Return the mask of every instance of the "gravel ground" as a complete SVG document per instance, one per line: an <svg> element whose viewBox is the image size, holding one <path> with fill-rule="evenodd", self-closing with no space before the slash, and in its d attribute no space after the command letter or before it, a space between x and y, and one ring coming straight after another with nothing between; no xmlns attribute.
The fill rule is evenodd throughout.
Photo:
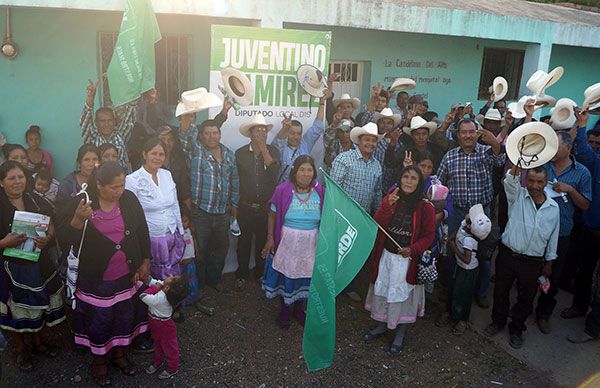
<svg viewBox="0 0 600 388"><path fill-rule="evenodd" d="M331 368L312 373L308 372L302 356L302 328L296 321L288 331L279 330L276 321L278 302L267 302L257 284L248 284L244 291L225 296L208 289L202 303L217 307L216 316L208 317L190 310L186 311L186 320L178 325L181 354L180 374L167 381L159 381L156 376L148 376L141 369L150 363L151 355L130 355L131 360L141 368L137 376L131 377L123 375L113 368L108 371L113 384L120 387L215 386L238 386L261 387L290 386L306 387L331 386L375 387L422 386L468 387L555 386L545 375L528 367L480 335L469 331L461 337L453 336L448 328L439 328L434 325L434 319L441 310L441 305L435 296L428 299L426 316L408 329L403 350L399 355L391 356L386 351L391 337L381 338L370 344L362 342L362 334L374 324L360 304L356 304L343 296L338 297L337 310L337 343L334 363ZM94 386L89 374L90 357L88 353L73 349L69 325L66 323L45 332L49 341L60 346L60 357L52 360L34 356L34 372L23 374L15 367L13 350L10 346L2 356L3 372L0 386L13 387Z"/></svg>

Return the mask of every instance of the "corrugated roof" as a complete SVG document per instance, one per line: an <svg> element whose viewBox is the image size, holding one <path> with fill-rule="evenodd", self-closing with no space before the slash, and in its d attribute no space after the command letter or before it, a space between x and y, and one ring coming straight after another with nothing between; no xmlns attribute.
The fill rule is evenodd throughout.
<svg viewBox="0 0 600 388"><path fill-rule="evenodd" d="M539 3L517 0L505 0L499 1L479 0L386 0L398 4L404 4L412 6L432 7L436 8L455 9L493 14L505 16L511 16L562 23L587 25L596 27L600 27L600 13L591 12L562 6L553 4Z"/></svg>

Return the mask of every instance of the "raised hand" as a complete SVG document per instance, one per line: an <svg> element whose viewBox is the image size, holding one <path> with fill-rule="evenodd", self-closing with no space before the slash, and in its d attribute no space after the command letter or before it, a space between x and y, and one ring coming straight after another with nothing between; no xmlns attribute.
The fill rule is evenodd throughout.
<svg viewBox="0 0 600 388"><path fill-rule="evenodd" d="M282 127L285 128L289 128L291 125L292 120L292 116L290 112L290 114L285 114L284 112L282 123Z"/></svg>
<svg viewBox="0 0 600 388"><path fill-rule="evenodd" d="M413 165L412 154L413 153L409 151L405 151L405 157L403 161L403 166L406 167Z"/></svg>
<svg viewBox="0 0 600 388"><path fill-rule="evenodd" d="M372 86L371 91L371 97L373 98L377 98L382 90L383 90L383 87L379 81L377 84L378 85Z"/></svg>
<svg viewBox="0 0 600 388"><path fill-rule="evenodd" d="M390 140L390 145L395 146L397 143L402 132L400 129L401 128L395 128L395 129L387 133L386 136L388 136Z"/></svg>
<svg viewBox="0 0 600 388"><path fill-rule="evenodd" d="M494 134L490 131L482 127L478 131L478 133L480 137L483 142L489 145L493 145L497 143L497 140Z"/></svg>
<svg viewBox="0 0 600 388"><path fill-rule="evenodd" d="M92 213L91 202L87 202L83 199L81 199L75 211L75 213L71 222L72 226L80 230L87 219L88 220Z"/></svg>
<svg viewBox="0 0 600 388"><path fill-rule="evenodd" d="M332 124L332 127L337 127L339 124L342 118L342 114L340 112L336 112L333 116Z"/></svg>
<svg viewBox="0 0 600 388"><path fill-rule="evenodd" d="M399 193L399 188L397 187L389 194L388 199L389 205L391 206L399 200L398 191Z"/></svg>
<svg viewBox="0 0 600 388"><path fill-rule="evenodd" d="M582 110L578 108L575 108L574 112L577 119L576 123L576 127L578 128L582 128L587 126L587 123L589 119L589 109Z"/></svg>
<svg viewBox="0 0 600 388"><path fill-rule="evenodd" d="M531 98L527 100L523 107L523 109L528 117L530 117L532 116L535 109L535 99Z"/></svg>
<svg viewBox="0 0 600 388"><path fill-rule="evenodd" d="M95 83L91 81L93 80L88 79L88 85L86 91L86 101L87 105L91 107L93 104L98 84L99 84L99 80L98 79Z"/></svg>
<svg viewBox="0 0 600 388"><path fill-rule="evenodd" d="M329 75L327 80L328 84L328 86L330 86L332 82L339 81L341 77L341 74L339 73L334 72Z"/></svg>

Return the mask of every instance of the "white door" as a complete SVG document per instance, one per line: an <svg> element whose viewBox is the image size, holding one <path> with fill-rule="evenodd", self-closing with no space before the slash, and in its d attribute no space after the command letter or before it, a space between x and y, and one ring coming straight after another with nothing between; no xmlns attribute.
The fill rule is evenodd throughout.
<svg viewBox="0 0 600 388"><path fill-rule="evenodd" d="M333 91L338 98L343 93L347 93L352 97L361 97L363 72L364 68L364 62L358 61L330 61L330 73L340 73L341 77L339 81L334 83Z"/></svg>

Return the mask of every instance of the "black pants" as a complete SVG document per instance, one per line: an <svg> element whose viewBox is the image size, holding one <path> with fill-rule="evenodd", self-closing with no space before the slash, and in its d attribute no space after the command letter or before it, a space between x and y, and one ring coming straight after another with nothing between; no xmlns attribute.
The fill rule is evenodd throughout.
<svg viewBox="0 0 600 388"><path fill-rule="evenodd" d="M506 325L510 308L510 291L516 279L518 293L517 302L512 308L512 319L509 325L510 331L519 334L526 330L525 322L527 318L533 310L533 304L538 286L538 278L544 265L543 261L539 261L528 259L522 256L515 254L508 248L502 244L500 244L499 254L496 260L496 265L494 295L492 314L492 321L498 326L503 327Z"/></svg>
<svg viewBox="0 0 600 388"><path fill-rule="evenodd" d="M595 235L589 228L584 227L581 234L581 238L578 244L582 247L578 270L575 277L575 293L573 299L573 307L585 312L587 311L592 297L592 285L595 267L600 255L600 235Z"/></svg>
<svg viewBox="0 0 600 388"><path fill-rule="evenodd" d="M568 256L570 241L570 236L562 236L558 238L557 257L553 262L552 267L552 273L549 278L550 282L550 287L547 293L541 293L538 299L538 303L536 313L537 318L546 320L550 318L557 303L556 296L558 293L558 283L561 277L564 266Z"/></svg>
<svg viewBox="0 0 600 388"><path fill-rule="evenodd" d="M591 309L589 313L586 318L585 327L586 332L590 335L594 337L600 337L600 266L597 266L594 275L595 279L596 287L592 300L591 305Z"/></svg>
<svg viewBox="0 0 600 388"><path fill-rule="evenodd" d="M238 221L241 233L238 239L237 254L239 267L236 272L236 278L241 279L248 279L249 275L249 264L253 237L255 240L255 260L254 275L255 279L259 279L262 275L264 270L264 260L261 256L261 252L266 242L268 213L266 205L258 208L251 207L241 202L238 213Z"/></svg>

